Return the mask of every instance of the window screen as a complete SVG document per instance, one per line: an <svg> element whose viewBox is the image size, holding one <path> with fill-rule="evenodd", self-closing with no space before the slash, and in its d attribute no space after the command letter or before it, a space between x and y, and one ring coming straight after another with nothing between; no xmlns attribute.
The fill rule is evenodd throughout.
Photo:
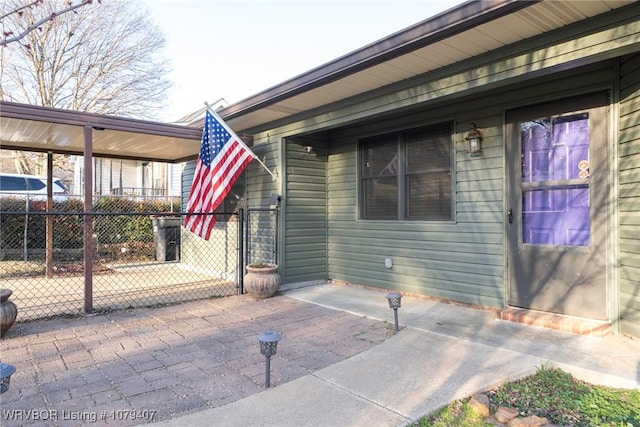
<svg viewBox="0 0 640 427"><path fill-rule="evenodd" d="M444 123L416 129L361 139L359 144L360 150L360 217L365 219L452 220L452 183L451 176L452 154L452 136L453 128L451 123Z"/></svg>

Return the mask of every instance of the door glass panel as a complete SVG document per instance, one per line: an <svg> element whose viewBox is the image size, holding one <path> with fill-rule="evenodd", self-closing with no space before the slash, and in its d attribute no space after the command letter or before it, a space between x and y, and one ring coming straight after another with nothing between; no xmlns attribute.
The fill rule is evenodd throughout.
<svg viewBox="0 0 640 427"><path fill-rule="evenodd" d="M522 242L528 244L574 246L588 246L590 239L589 188L589 135L588 112L568 116L543 118L521 123L522 207Z"/></svg>

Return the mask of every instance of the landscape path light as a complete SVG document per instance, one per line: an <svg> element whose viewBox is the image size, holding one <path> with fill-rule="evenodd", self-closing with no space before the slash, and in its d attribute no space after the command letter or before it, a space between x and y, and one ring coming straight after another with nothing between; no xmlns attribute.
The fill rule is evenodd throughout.
<svg viewBox="0 0 640 427"><path fill-rule="evenodd" d="M271 356L276 354L278 341L279 342L282 338L279 333L271 331L267 331L261 333L258 339L260 344L260 348L261 354L266 357L266 371L265 388L270 388L270 360Z"/></svg>
<svg viewBox="0 0 640 427"><path fill-rule="evenodd" d="M389 305L390 308L394 310L395 328L395 332L399 331L398 319L398 315L397 311L401 306L401 301L402 295L399 293L390 293L386 295Z"/></svg>

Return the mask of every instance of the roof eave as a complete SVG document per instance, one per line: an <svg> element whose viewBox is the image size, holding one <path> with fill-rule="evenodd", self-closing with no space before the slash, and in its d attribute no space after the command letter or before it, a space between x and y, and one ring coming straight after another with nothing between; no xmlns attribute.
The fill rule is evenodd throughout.
<svg viewBox="0 0 640 427"><path fill-rule="evenodd" d="M471 0L389 36L313 69L220 110L219 113L226 121L263 108L299 94L316 88L362 70L384 62L440 40L453 36L475 26L485 23L527 7L540 0L513 0L479 1Z"/></svg>
<svg viewBox="0 0 640 427"><path fill-rule="evenodd" d="M188 139L201 139L201 128L167 123L162 123L122 117L104 115L86 112L10 102L0 101L0 111L3 117L80 126L89 126L101 130L105 129L146 134Z"/></svg>

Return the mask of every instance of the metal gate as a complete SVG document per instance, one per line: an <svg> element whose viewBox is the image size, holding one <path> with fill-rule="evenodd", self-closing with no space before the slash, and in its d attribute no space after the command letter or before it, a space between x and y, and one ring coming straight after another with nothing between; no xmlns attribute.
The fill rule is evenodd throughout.
<svg viewBox="0 0 640 427"><path fill-rule="evenodd" d="M244 263L242 270L244 271L244 266L252 264L278 264L278 208L255 208L248 208L246 212L244 238L245 242L244 246ZM242 276L240 278L239 288L241 293L243 292ZM243 253L243 248L240 248L240 253ZM242 219L242 209L240 213Z"/></svg>

